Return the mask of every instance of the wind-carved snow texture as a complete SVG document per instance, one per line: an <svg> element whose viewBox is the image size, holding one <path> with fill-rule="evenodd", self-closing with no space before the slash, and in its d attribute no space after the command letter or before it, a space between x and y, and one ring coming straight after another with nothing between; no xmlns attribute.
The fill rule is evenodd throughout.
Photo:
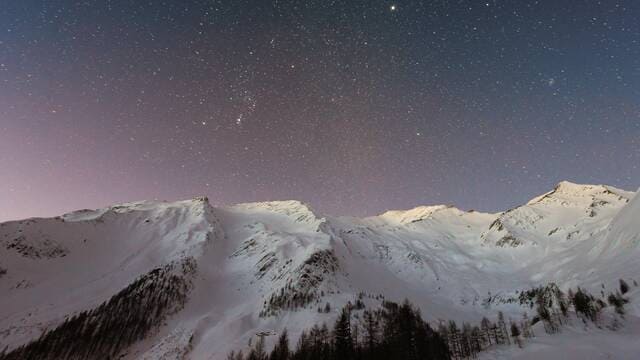
<svg viewBox="0 0 640 360"><path fill-rule="evenodd" d="M421 308L424 319L435 323L448 319L478 323L483 316L494 316L499 310L516 320L531 309L527 289L554 293L553 283L563 290L580 286L594 293L615 291L620 278L640 281L640 198L629 192L602 185L583 185L561 182L553 190L511 210L494 214L461 210L449 205L424 206L405 211L399 210L365 218L320 216L309 206L296 200L255 203L213 208L206 198L175 202L135 202L97 210L83 210L50 219L31 219L0 224L0 352L4 346L9 359L37 352L43 358L59 355L88 356L98 350L127 359L223 359L229 351L241 349L260 334L269 346L286 326L293 344L303 329L325 322L332 323L343 306L363 294L368 307L380 306L382 299L401 302L406 298ZM142 303L160 309L139 325L127 324L131 333L123 332L121 340L98 340L80 330L96 326L98 332L114 328L98 324L123 324L115 309L133 314L131 322L141 316ZM640 335L640 292L633 286L621 336ZM521 353L535 356L537 349L547 355L550 345L568 352L560 343L540 337L539 346L534 344ZM519 354L499 350L483 355L511 359ZM609 342L597 342L602 352L617 343L613 336ZM71 336L84 340L71 344Z"/></svg>

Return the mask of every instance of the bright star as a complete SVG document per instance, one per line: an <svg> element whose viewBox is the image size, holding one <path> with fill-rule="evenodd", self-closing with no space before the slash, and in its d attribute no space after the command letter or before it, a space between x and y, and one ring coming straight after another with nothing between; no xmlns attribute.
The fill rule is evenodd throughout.
<svg viewBox="0 0 640 360"><path fill-rule="evenodd" d="M397 6L394 4L390 6L390 10L392 11L396 11L397 10Z"/></svg>

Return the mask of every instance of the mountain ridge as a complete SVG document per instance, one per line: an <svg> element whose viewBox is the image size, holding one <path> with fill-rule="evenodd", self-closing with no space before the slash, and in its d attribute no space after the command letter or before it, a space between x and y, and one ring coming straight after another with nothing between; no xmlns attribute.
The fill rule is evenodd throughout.
<svg viewBox="0 0 640 360"><path fill-rule="evenodd" d="M230 349L239 348L258 333L278 334L285 326L294 338L308 325L332 320L336 311L322 312L328 302L334 310L361 294L376 296L366 301L375 305L382 296L399 301L406 297L420 307L431 322L440 319L479 320L490 307L516 315L524 309L501 301L514 296L517 291L554 281L561 286L613 286L619 277L630 277L640 270L631 260L637 252L639 202L633 193L611 187L560 183L555 189L513 209L494 214L464 211L445 205L391 211L365 218L339 217L318 214L308 205L296 200L249 203L214 208L206 197L174 202L138 201L96 210L81 210L53 218L34 218L0 224L0 268L6 269L0 279L0 340L11 349L34 339L46 328L58 326L66 316L92 309L140 277L171 262L193 259L195 270L185 306L150 335L128 348L126 358L162 358L185 350L193 358L222 358ZM608 266L622 258L626 267ZM624 255L617 250L624 245Z"/></svg>

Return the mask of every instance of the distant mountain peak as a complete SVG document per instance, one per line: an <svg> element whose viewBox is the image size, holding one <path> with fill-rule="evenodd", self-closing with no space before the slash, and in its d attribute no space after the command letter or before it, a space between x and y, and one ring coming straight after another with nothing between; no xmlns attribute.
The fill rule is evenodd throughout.
<svg viewBox="0 0 640 360"><path fill-rule="evenodd" d="M580 184L564 180L560 182L555 186L554 190L558 192L571 193L590 192L596 190L596 191L608 188L604 185L594 184Z"/></svg>
<svg viewBox="0 0 640 360"><path fill-rule="evenodd" d="M538 196L530 200L526 205L532 205L548 199L555 199L570 200L584 198L592 198L599 195L606 194L618 196L618 197L629 198L633 193L605 185L583 184L574 183L569 181L561 181L555 186L553 190Z"/></svg>
<svg viewBox="0 0 640 360"><path fill-rule="evenodd" d="M419 206L412 209L404 210L390 210L382 213L379 217L389 222L401 224L405 224L422 220L432 217L436 213L449 209L460 211L451 205L447 205L439 204L441 205Z"/></svg>

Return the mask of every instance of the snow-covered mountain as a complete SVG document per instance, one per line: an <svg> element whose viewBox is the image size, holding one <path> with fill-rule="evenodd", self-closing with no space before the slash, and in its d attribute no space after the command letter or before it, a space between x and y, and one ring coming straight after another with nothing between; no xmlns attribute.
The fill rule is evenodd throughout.
<svg viewBox="0 0 640 360"><path fill-rule="evenodd" d="M616 288L619 278L640 280L640 199L634 193L602 185L581 185L563 182L549 192L511 210L495 214L461 210L448 205L426 206L404 211L389 211L377 216L361 218L323 216L299 201L254 203L215 208L204 198L175 202L135 202L98 210L82 210L51 219L30 219L0 224L0 352L5 345L9 351L40 337L44 332L82 320L153 308L144 328L137 329L130 342L117 345L126 359L222 359L229 350L243 348L254 335L276 334L286 327L294 338L306 327L336 318L338 309L361 293L370 294L365 300L373 304L383 297L397 302L406 298L420 307L426 320L448 319L477 321L485 314L499 310L519 316L524 309L508 300L518 291L554 281L561 287ZM632 298L629 322L640 317L640 301ZM321 311L329 302L331 311Z"/></svg>

